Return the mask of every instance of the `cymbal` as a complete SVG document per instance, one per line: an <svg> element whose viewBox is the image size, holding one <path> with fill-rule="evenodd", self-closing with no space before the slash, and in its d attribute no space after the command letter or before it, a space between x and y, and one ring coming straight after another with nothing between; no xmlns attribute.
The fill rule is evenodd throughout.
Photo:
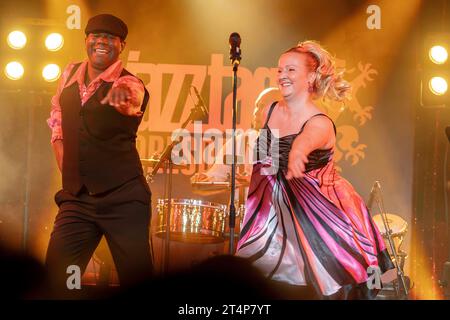
<svg viewBox="0 0 450 320"><path fill-rule="evenodd" d="M191 185L202 186L215 186L220 187L220 186L228 188L231 187L231 183L227 181L196 181L191 183L193 184Z"/></svg>
<svg viewBox="0 0 450 320"><path fill-rule="evenodd" d="M159 162L159 159L156 159L150 158L148 159L140 159L141 163L144 165L154 166L155 165Z"/></svg>
<svg viewBox="0 0 450 320"><path fill-rule="evenodd" d="M388 225L392 232L392 235L396 235L403 234L407 232L408 225L407 221L403 219L403 218L396 214L390 213L385 213L385 215L386 221ZM373 220L376 225L379 229L382 235L386 237L386 232L384 224L383 218L380 214L376 214L378 215L373 216Z"/></svg>
<svg viewBox="0 0 450 320"><path fill-rule="evenodd" d="M191 181L191 185L193 188L193 192L196 193L205 195L211 195L222 192L231 190L231 181L209 180L204 180L200 181L196 180ZM240 181L236 180L236 188L246 187L250 184L245 181Z"/></svg>
<svg viewBox="0 0 450 320"><path fill-rule="evenodd" d="M155 158L151 158L145 159L141 158L140 160L142 164L141 165L154 167L155 166L159 163L159 159ZM189 165L187 164L172 164L172 168L175 169L185 169L189 167ZM161 168L168 168L167 161L165 161L161 166Z"/></svg>
<svg viewBox="0 0 450 320"><path fill-rule="evenodd" d="M227 181L195 181L190 183L193 186L197 186L202 187L200 186L210 187L208 186L214 187L221 188L219 187L227 188L231 188L231 182ZM236 187L249 186L249 183L247 182L243 182L236 180Z"/></svg>

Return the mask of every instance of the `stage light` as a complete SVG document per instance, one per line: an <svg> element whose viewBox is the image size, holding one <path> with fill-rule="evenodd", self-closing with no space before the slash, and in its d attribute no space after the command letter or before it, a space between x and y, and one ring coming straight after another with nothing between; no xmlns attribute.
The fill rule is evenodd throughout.
<svg viewBox="0 0 450 320"><path fill-rule="evenodd" d="M61 70L59 66L55 64L49 64L45 66L42 71L42 75L45 80L45 81L50 82L56 81L60 76L61 74Z"/></svg>
<svg viewBox="0 0 450 320"><path fill-rule="evenodd" d="M12 80L18 80L23 77L24 71L23 65L16 61L14 61L9 63L8 63L5 68L5 73L8 78Z"/></svg>
<svg viewBox="0 0 450 320"><path fill-rule="evenodd" d="M50 51L56 51L60 50L63 46L64 42L64 39L62 35L58 33L51 33L46 37L45 44L46 48Z"/></svg>
<svg viewBox="0 0 450 320"><path fill-rule="evenodd" d="M422 49L422 62L419 66L420 78L420 104L425 107L435 107L439 108L446 107L450 107L450 94L448 90L448 82L450 79L450 69L448 55L448 51L450 47L450 32L433 32L425 35Z"/></svg>
<svg viewBox="0 0 450 320"><path fill-rule="evenodd" d="M27 39L24 33L21 31L15 30L17 31L14 31L10 32L7 38L7 42L10 47L14 49L21 49L26 46Z"/></svg>
<svg viewBox="0 0 450 320"><path fill-rule="evenodd" d="M447 92L448 86L447 82L444 78L440 77L433 77L429 82L429 87L432 93L436 95L443 95Z"/></svg>
<svg viewBox="0 0 450 320"><path fill-rule="evenodd" d="M436 64L442 64L446 62L448 57L448 53L446 49L442 46L438 45L434 45L429 51L429 56L432 62Z"/></svg>
<svg viewBox="0 0 450 320"><path fill-rule="evenodd" d="M23 77L24 71L23 65L16 61L14 61L9 63L8 63L5 68L5 73L8 78L12 80L18 80Z"/></svg>

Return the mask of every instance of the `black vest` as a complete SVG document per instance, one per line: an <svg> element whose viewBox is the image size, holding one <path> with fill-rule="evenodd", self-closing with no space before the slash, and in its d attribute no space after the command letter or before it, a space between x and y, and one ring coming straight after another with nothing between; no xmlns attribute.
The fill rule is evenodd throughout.
<svg viewBox="0 0 450 320"><path fill-rule="evenodd" d="M103 82L97 90L82 107L78 83L74 83L62 91L60 98L62 117L63 147L63 168L62 173L63 189L75 195L85 186L90 193L97 194L113 189L138 176L143 174L142 166L135 144L137 131L142 118L122 115L110 105L102 105L100 102L112 87L113 82ZM145 94L141 109L144 113L149 97L149 92L144 88ZM120 76L133 75L124 69ZM69 80L79 66L75 65Z"/></svg>

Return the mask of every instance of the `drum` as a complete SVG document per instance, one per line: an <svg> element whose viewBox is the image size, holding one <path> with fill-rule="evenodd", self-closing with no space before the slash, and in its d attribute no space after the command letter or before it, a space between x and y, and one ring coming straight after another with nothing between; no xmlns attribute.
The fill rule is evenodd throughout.
<svg viewBox="0 0 450 320"><path fill-rule="evenodd" d="M407 232L408 223L404 219L399 216L394 214L386 213L385 217L387 218L386 221L388 226L391 230L391 237L393 241L394 246L397 254L403 253L401 251L401 246L404 240L405 236ZM385 244L390 255L393 259L393 254L389 243L385 226L381 215L378 214L373 217L373 219L379 230L384 239Z"/></svg>
<svg viewBox="0 0 450 320"><path fill-rule="evenodd" d="M240 237L240 233L242 226L243 219L245 212L245 206L246 205L242 204L238 206L236 206L236 208L235 227L234 232L235 238L239 238ZM225 216L225 227L224 236L228 238L230 236L229 219L229 209L228 207Z"/></svg>
<svg viewBox="0 0 450 320"><path fill-rule="evenodd" d="M224 241L225 216L227 211L227 206L221 204L192 199L172 199L170 222L170 239L174 241L201 243L215 243ZM157 204L157 218L155 234L160 237L165 237L166 227L166 216L168 209L168 199L158 199Z"/></svg>
<svg viewBox="0 0 450 320"><path fill-rule="evenodd" d="M241 204L239 207L240 226L240 230L242 230L242 228L246 212L246 209L245 204Z"/></svg>

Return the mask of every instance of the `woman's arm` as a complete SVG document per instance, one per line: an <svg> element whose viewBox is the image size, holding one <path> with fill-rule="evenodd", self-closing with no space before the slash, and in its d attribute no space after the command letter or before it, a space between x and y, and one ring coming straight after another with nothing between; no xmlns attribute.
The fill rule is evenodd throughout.
<svg viewBox="0 0 450 320"><path fill-rule="evenodd" d="M328 149L334 146L335 140L334 128L332 122L326 117L318 116L309 120L305 126L301 134L297 136L292 145L290 153L289 152L287 179L300 178L304 176L305 169L308 162L308 155L313 151L317 149Z"/></svg>

